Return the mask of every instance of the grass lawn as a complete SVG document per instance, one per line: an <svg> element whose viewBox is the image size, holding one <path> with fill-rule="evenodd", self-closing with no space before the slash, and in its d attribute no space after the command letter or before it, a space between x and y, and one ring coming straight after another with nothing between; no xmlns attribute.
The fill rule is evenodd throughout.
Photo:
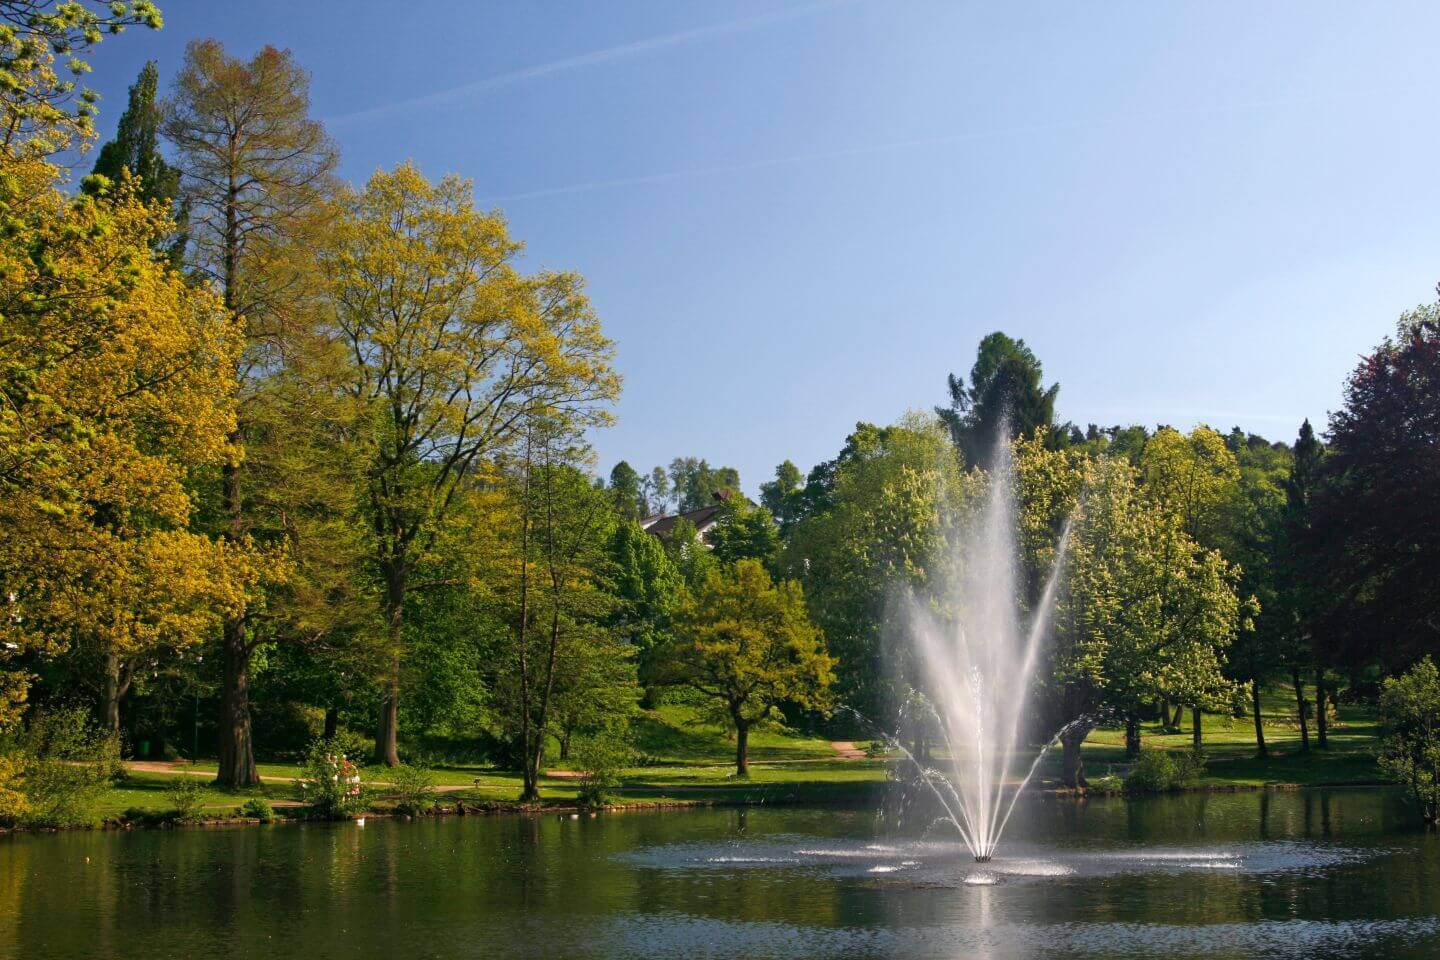
<svg viewBox="0 0 1440 960"><path fill-rule="evenodd" d="M747 781L733 778L733 742L722 725L705 718L697 707L669 703L642 715L635 728L636 748L646 764L623 771L616 801L621 804L810 802L860 800L875 794L886 779L886 761L839 758L827 739L800 736L776 727L751 732L751 776ZM1209 764L1202 785L1217 788L1259 787L1266 785L1367 783L1379 780L1374 758L1377 730L1374 717L1347 705L1330 725L1328 750L1313 749L1301 754L1292 693L1287 685L1267 692L1261 702L1269 758L1256 758L1252 719L1212 714L1203 717L1204 748ZM102 813L114 817L132 806L156 812L172 808L168 790L172 782L196 776L179 770L214 773L215 763L203 761L168 773L135 772L107 793ZM511 804L520 793L519 774L480 766L452 765L434 769L436 785L454 787L443 796L488 804ZM294 763L260 763L260 774L271 779L254 790L227 792L206 784L202 802L207 810L231 811L253 795L276 801L293 800L299 796L292 782L300 770ZM1096 729L1084 744L1087 772L1092 778L1125 772L1122 727ZM1155 722L1142 725L1143 747L1187 752L1192 747L1188 712L1180 731L1164 731ZM573 803L579 786L571 777L542 777L541 792L547 804ZM1037 773L1037 785L1057 785L1059 777L1059 750L1051 750ZM387 769L367 766L361 773L383 799ZM562 770L568 765L553 759L547 769Z"/></svg>

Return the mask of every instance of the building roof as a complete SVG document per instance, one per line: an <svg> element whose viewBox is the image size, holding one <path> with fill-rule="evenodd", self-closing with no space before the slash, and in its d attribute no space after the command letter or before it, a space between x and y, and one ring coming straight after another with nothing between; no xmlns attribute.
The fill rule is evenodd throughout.
<svg viewBox="0 0 1440 960"><path fill-rule="evenodd" d="M689 521L701 535L719 520L724 504L718 502L707 506L674 515L654 517L642 521L642 527L649 533L662 537L669 536L678 521L682 519Z"/></svg>

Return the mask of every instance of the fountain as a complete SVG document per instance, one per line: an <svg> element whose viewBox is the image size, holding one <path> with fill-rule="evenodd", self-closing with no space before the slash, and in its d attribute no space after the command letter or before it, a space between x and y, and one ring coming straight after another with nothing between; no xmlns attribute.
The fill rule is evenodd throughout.
<svg viewBox="0 0 1440 960"><path fill-rule="evenodd" d="M943 616L913 595L904 597L897 614L913 648L926 689L922 720L942 742L943 769L922 762L900 747L945 809L944 819L952 823L977 863L990 861L1019 796L1060 730L1042 747L1018 781L1012 768L1021 742L1023 716L1062 569L1070 525L1060 538L1055 561L1027 625L1021 613L1016 550L1015 502L1009 444L998 443L984 505L953 546L961 572L943 600L951 615Z"/></svg>

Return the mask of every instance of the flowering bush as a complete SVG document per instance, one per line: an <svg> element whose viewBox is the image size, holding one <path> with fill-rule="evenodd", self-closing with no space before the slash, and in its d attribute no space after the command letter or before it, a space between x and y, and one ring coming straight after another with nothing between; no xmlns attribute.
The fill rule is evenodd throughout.
<svg viewBox="0 0 1440 960"><path fill-rule="evenodd" d="M321 739L314 742L309 749L301 777L296 782L302 797L309 805L312 816L322 819L346 819L365 809L365 800L358 766L347 758L333 742Z"/></svg>

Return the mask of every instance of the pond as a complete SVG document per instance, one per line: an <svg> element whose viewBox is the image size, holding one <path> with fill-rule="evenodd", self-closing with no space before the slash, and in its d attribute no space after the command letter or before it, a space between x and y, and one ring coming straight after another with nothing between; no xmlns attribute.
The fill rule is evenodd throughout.
<svg viewBox="0 0 1440 960"><path fill-rule="evenodd" d="M612 814L593 818L499 816L165 831L97 832L0 837L0 958L308 958L902 957L1166 957L1427 958L1440 956L1440 839L1418 827L1393 790L1334 790L1167 796L1139 801L1027 799L1017 811L994 863L976 865L946 831L883 822L873 811L829 808L758 808Z"/></svg>

